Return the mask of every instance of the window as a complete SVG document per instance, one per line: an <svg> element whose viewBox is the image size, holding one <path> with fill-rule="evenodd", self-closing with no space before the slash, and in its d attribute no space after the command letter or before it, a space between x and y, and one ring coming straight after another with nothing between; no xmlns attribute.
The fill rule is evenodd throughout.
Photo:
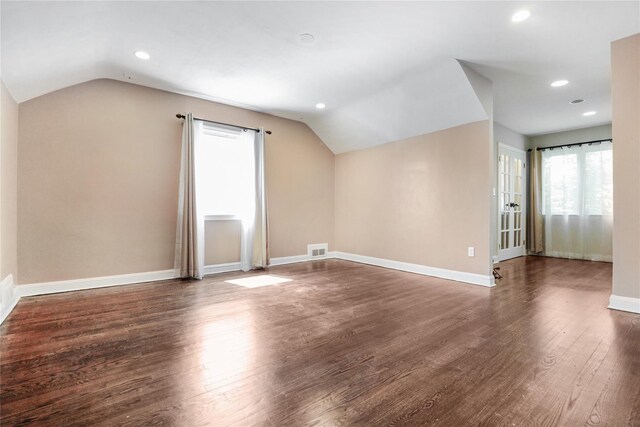
<svg viewBox="0 0 640 427"><path fill-rule="evenodd" d="M612 151L609 145L609 149L590 152L587 152L585 158L586 191L585 196L585 210L587 215L613 215L613 182L612 159Z"/></svg>
<svg viewBox="0 0 640 427"><path fill-rule="evenodd" d="M214 126L204 123L202 129L196 155L197 162L196 176L199 210L204 216L223 216L238 219L245 218L253 212L254 206L255 187L254 132L219 126Z"/></svg>
<svg viewBox="0 0 640 427"><path fill-rule="evenodd" d="M545 214L559 215L579 215L578 187L579 183L578 172L578 158L577 154L555 153L551 152L548 156L544 151L543 170L543 186L545 195L544 202L544 210Z"/></svg>
<svg viewBox="0 0 640 427"><path fill-rule="evenodd" d="M544 150L543 155L543 214L548 215L612 215L613 209L612 151L610 143L603 143L599 145L574 147L552 150Z"/></svg>

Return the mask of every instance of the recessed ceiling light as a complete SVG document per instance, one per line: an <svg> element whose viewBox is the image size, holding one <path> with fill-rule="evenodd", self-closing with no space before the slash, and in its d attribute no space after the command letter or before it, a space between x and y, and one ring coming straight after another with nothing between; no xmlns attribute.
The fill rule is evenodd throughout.
<svg viewBox="0 0 640 427"><path fill-rule="evenodd" d="M596 112L594 111L589 111L584 113L583 112L583 116L592 116L596 114Z"/></svg>
<svg viewBox="0 0 640 427"><path fill-rule="evenodd" d="M323 109L327 106L323 103L318 103L314 106L318 109Z"/></svg>
<svg viewBox="0 0 640 427"><path fill-rule="evenodd" d="M512 22L521 22L529 18L530 16L530 11L526 10L521 10L517 12L511 17Z"/></svg>
<svg viewBox="0 0 640 427"><path fill-rule="evenodd" d="M311 45L313 44L315 40L315 36L309 33L303 33L298 36L299 40L300 43L304 45Z"/></svg>
<svg viewBox="0 0 640 427"><path fill-rule="evenodd" d="M567 85L570 82L567 80L558 80L551 83L551 87L559 87Z"/></svg>
<svg viewBox="0 0 640 427"><path fill-rule="evenodd" d="M571 101L570 100L570 104L577 104L582 103L586 100L582 99L576 99Z"/></svg>
<svg viewBox="0 0 640 427"><path fill-rule="evenodd" d="M150 59L150 55L146 52L142 51L137 51L133 54L138 58L143 60L147 60Z"/></svg>

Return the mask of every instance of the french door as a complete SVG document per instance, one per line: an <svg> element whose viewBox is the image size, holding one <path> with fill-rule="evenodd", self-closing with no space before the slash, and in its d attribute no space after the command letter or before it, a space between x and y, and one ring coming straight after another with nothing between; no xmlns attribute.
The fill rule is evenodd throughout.
<svg viewBox="0 0 640 427"><path fill-rule="evenodd" d="M525 255L525 184L525 152L499 144L498 175L498 185L499 189L498 198L498 261Z"/></svg>

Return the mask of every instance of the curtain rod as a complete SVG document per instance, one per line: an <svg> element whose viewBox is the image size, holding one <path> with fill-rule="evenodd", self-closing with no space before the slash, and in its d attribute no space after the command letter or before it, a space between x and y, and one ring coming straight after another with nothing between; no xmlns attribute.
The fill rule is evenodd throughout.
<svg viewBox="0 0 640 427"><path fill-rule="evenodd" d="M228 126L237 128L245 130L251 130L256 132L260 132L260 129L236 125L220 122L209 120L194 117L193 119L205 122L211 123ZM184 119L187 117L183 114L177 113L176 117L180 119ZM265 133L270 135L272 132L268 130L265 130Z"/></svg>
<svg viewBox="0 0 640 427"><path fill-rule="evenodd" d="M564 144L552 146L544 147L536 147L537 152L538 151L543 151L549 149L561 148L566 147L576 146L580 146L585 144L589 144L589 145L598 143L607 142L612 142L613 144L613 141L610 137L609 139L605 139L589 141L574 143ZM533 150L531 149L526 150L530 152Z"/></svg>

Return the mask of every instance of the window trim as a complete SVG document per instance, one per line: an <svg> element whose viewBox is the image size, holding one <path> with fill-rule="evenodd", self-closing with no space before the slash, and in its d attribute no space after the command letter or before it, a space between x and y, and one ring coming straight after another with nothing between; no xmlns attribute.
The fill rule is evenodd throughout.
<svg viewBox="0 0 640 427"><path fill-rule="evenodd" d="M205 215L204 217L205 221L227 221L236 220L241 221L242 217L239 215L232 215L215 214L211 215Z"/></svg>

